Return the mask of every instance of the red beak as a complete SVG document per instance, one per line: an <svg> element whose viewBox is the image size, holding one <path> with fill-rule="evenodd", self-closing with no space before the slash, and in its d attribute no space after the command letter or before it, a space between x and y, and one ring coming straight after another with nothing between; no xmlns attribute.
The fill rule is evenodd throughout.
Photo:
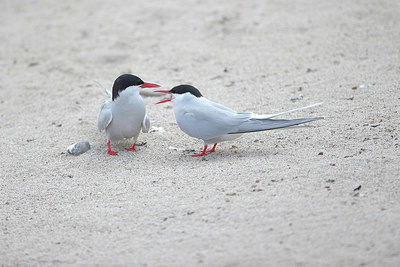
<svg viewBox="0 0 400 267"><path fill-rule="evenodd" d="M159 102L155 103L158 104L159 104L171 101L173 99L171 98L169 99L163 100Z"/></svg>
<svg viewBox="0 0 400 267"><path fill-rule="evenodd" d="M157 91L153 91L156 92L170 94L171 94L169 91L165 90L155 90ZM172 98L164 100L163 100L159 102L155 103L158 104L168 102L172 100Z"/></svg>
<svg viewBox="0 0 400 267"><path fill-rule="evenodd" d="M146 82L139 87L144 88L155 88L160 87L160 85L151 83L146 83Z"/></svg>

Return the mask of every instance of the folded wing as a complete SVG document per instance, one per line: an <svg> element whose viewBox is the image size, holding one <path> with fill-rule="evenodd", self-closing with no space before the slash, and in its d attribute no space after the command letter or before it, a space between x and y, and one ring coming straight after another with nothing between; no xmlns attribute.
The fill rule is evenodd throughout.
<svg viewBox="0 0 400 267"><path fill-rule="evenodd" d="M144 133L148 133L150 128L150 121L146 113L145 116L143 120L141 125L142 129L143 134Z"/></svg>
<svg viewBox="0 0 400 267"><path fill-rule="evenodd" d="M102 104L98 120L98 127L99 131L103 131L109 124L112 120L111 101L112 100L107 100Z"/></svg>
<svg viewBox="0 0 400 267"><path fill-rule="evenodd" d="M289 120L285 120L263 119L251 119L247 121L245 121L240 125L236 131L233 131L229 133L231 134L242 133L262 131L288 127L305 123L317 120L323 119L323 117L318 117L314 118L305 118Z"/></svg>

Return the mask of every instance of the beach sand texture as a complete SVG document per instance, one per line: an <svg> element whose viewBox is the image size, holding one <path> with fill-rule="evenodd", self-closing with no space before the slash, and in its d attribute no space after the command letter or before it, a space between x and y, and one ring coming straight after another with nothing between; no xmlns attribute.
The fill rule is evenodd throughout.
<svg viewBox="0 0 400 267"><path fill-rule="evenodd" d="M400 152L399 143L400 81L400 1L209 1L75 1L0 1L0 161L0 265L63 265L210 266L400 266ZM121 73L133 73L146 81L161 84L164 91L180 84L191 84L199 88L205 97L238 111L270 114L320 102L324 105L287 115L281 118L326 117L304 127L247 134L236 140L218 145L216 152L203 158L192 158L191 153L201 151L203 143L182 133L175 122L172 104L154 105L164 97L143 97L152 125L166 131L139 135L137 154L123 150L131 144L129 140L112 145L118 156L108 156L105 135L97 131L97 118L104 95L97 82L109 89ZM68 155L65 148L81 140L89 140L92 149L79 156Z"/></svg>

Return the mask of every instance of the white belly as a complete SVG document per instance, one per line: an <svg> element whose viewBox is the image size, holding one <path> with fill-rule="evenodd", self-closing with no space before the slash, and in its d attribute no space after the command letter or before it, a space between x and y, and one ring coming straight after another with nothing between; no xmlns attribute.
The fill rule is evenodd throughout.
<svg viewBox="0 0 400 267"><path fill-rule="evenodd" d="M107 139L111 141L117 141L134 137L134 142L135 142L140 132L142 123L146 113L145 108L143 101L139 101L128 108L123 109L118 106L114 106L112 109L112 120L106 129Z"/></svg>

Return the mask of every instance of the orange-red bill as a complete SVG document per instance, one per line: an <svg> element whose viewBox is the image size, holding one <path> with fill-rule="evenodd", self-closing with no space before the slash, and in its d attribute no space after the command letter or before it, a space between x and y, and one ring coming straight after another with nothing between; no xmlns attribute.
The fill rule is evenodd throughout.
<svg viewBox="0 0 400 267"><path fill-rule="evenodd" d="M160 85L152 83L148 83L146 82L139 87L144 88L155 88L160 87Z"/></svg>
<svg viewBox="0 0 400 267"><path fill-rule="evenodd" d="M158 104L168 102L172 100L172 98L164 100L163 100L159 102L155 103Z"/></svg>
<svg viewBox="0 0 400 267"><path fill-rule="evenodd" d="M155 90L157 91L153 91L156 92L169 94L173 95L167 90ZM168 102L172 100L174 98L170 98L170 99L163 100L159 102L155 103L158 104Z"/></svg>

